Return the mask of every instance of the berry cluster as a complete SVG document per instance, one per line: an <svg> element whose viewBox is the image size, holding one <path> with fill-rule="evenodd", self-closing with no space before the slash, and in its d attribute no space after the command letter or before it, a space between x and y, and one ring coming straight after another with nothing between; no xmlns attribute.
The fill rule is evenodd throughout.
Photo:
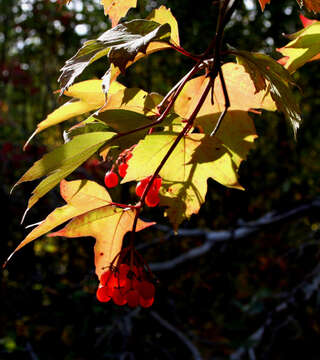
<svg viewBox="0 0 320 360"><path fill-rule="evenodd" d="M161 177L156 177L153 182L151 188L150 188L146 197L145 200L146 205L150 207L154 207L158 205L160 201L159 194L159 190L161 186L162 181ZM136 187L136 192L137 196L141 197L142 196L152 177L153 176L150 176L138 182L138 183Z"/></svg>
<svg viewBox="0 0 320 360"><path fill-rule="evenodd" d="M152 275L150 271L146 271L145 266L141 261L142 260L137 261L138 258L135 258L135 264L131 265L122 262L119 266L114 267L111 265L109 269L102 274L100 278L100 283L96 293L97 299L101 302L107 302L112 299L114 303L120 306L127 304L132 308L139 306L146 308L151 306L154 301L155 291L155 287L151 279ZM126 253L127 249L124 250Z"/></svg>
<svg viewBox="0 0 320 360"><path fill-rule="evenodd" d="M134 146L130 148L125 150L121 153L116 161L116 165L118 168L118 173L121 178L125 177L128 167L128 161L132 156L132 151L134 147ZM119 181L118 176L114 170L114 165L105 175L104 182L107 188L112 188L118 185Z"/></svg>

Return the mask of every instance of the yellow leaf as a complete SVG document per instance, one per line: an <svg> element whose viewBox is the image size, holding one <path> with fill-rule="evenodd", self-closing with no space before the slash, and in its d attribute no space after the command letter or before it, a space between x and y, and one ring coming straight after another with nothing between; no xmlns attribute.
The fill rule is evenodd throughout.
<svg viewBox="0 0 320 360"><path fill-rule="evenodd" d="M137 0L101 0L101 3L104 7L104 11L105 15L108 15L111 20L112 24L112 27L116 26L121 18L125 16L130 8L134 7L134 9L137 5Z"/></svg>

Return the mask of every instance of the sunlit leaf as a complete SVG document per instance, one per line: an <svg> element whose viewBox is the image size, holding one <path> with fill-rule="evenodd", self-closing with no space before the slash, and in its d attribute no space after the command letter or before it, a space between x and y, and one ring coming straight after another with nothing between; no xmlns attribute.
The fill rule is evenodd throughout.
<svg viewBox="0 0 320 360"><path fill-rule="evenodd" d="M71 141L55 149L51 152L45 155L32 166L19 180L14 187L24 182L38 179L42 177L47 176L33 191L28 203L28 210L43 196L78 167L99 149L103 145L116 134L112 132L98 132L85 134L74 137Z"/></svg>
<svg viewBox="0 0 320 360"><path fill-rule="evenodd" d="M222 66L222 70L228 92L230 103L230 110L236 110L247 111L251 109L264 109L273 111L276 110L275 104L268 93L262 91L257 93L253 82L243 66L233 63L227 63ZM199 76L189 81L184 88L178 98L173 108L177 114L186 119L190 116L199 100L209 80L206 76ZM214 103L211 102L211 94L209 93L205 101L198 114L198 117L209 114L220 113L224 110L225 105L225 101L219 76L215 81L214 92L213 97Z"/></svg>
<svg viewBox="0 0 320 360"><path fill-rule="evenodd" d="M289 36L292 41L285 46L277 50L286 58L285 67L289 72L293 72L303 65L307 62L317 60L320 58L320 22L318 21L307 26L298 32Z"/></svg>
<svg viewBox="0 0 320 360"><path fill-rule="evenodd" d="M102 3L104 7L104 11L105 15L108 15L112 22L112 27L116 26L121 18L125 16L130 8L138 6L137 5L137 0L101 0L101 4Z"/></svg>
<svg viewBox="0 0 320 360"><path fill-rule="evenodd" d="M237 56L237 60L245 67L255 85L257 93L264 89L262 85L264 79L266 88L270 90L271 97L275 102L279 111L282 111L291 124L295 135L301 123L300 110L292 90L292 86L294 83L288 71L276 61L269 56L259 53L253 53L245 51L232 51Z"/></svg>
<svg viewBox="0 0 320 360"><path fill-rule="evenodd" d="M223 145L219 139L201 134L192 134L183 138L179 143L159 173L163 180L163 185L167 192L162 192L161 205L169 206L167 212L169 217L175 228L180 224L182 220L188 218L194 213L198 212L202 203L204 202L207 189L207 179L210 177L222 184L228 187L242 189L237 180L237 170L230 153L227 148ZM142 179L153 174L177 137L177 133L163 133L147 135L144 140L140 141L133 151L133 157L129 160L127 174L123 181L124 182Z"/></svg>
<svg viewBox="0 0 320 360"><path fill-rule="evenodd" d="M111 199L106 189L93 181L83 180L70 181L62 180L60 184L60 193L67 204L61 207L57 208L47 216L47 218L43 221L34 229L26 237L19 245L10 256L8 260L11 258L14 253L29 243L69 220L88 211L110 204Z"/></svg>
<svg viewBox="0 0 320 360"><path fill-rule="evenodd" d="M115 257L121 250L123 238L126 233L132 230L135 214L135 210L118 208L114 206L109 205L90 211L85 214L78 216L72 220L61 230L51 234L48 236L61 236L73 238L79 237L90 236L94 237L96 241L94 249L95 255L96 274L100 278L101 274L106 270ZM137 223L136 231L139 231L154 224L150 222L145 222L139 219Z"/></svg>
<svg viewBox="0 0 320 360"><path fill-rule="evenodd" d="M73 85L67 90L63 94L74 98L62 105L51 113L42 121L38 124L36 129L26 143L24 147L26 147L34 136L46 129L77 116L99 109L105 104L105 96L102 87L102 80L89 80L80 82ZM114 81L110 87L109 92L110 96L115 93L125 88L123 85L116 81Z"/></svg>

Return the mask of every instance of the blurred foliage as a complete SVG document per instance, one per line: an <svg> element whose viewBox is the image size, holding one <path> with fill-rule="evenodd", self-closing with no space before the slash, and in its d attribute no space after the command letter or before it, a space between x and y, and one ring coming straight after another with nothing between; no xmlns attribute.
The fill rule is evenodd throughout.
<svg viewBox="0 0 320 360"><path fill-rule="evenodd" d="M43 238L21 251L1 274L0 359L121 359L161 359L192 358L187 347L153 318L147 309L135 312L109 304L99 304L95 298L97 283L93 270L93 240ZM279 296L297 287L319 262L320 217L318 213L311 214L271 228L240 243L231 241L217 246L207 255L178 267L173 271L158 273L159 283L154 310L185 334L200 350L204 359L226 359L240 346L249 345L248 338L268 319L268 315L280 303ZM64 61L73 55L84 40L96 37L111 26L97 0L73 0L68 7L46 0L8 0L0 2L0 135L2 222L1 263L28 232L19 223L34 184L22 185L9 199L9 190L23 172L49 148L62 141L63 125L48 131L34 140L27 152L23 153L21 147L35 127L60 101L54 91L58 89L57 78ZM282 115L265 113L254 116L259 138L247 161L240 167L240 182L247 190L243 192L224 188L211 180L207 201L199 213L183 226L189 228L202 227L216 230L235 228L240 220L253 220L271 210L285 210L319 196L320 152L319 109L320 97L318 61L307 65L294 75L297 84L296 95L301 107L304 121L296 143ZM233 18L226 32L226 42L231 46L250 51L263 51L277 57L275 49L287 43L282 33L292 33L302 27L298 16L301 11L294 0L272 1L262 14L257 2L246 0ZM256 359L304 359L308 348L308 359L320 359L317 343L320 333L319 293L305 300L298 292L284 317L278 316L274 326L270 325L256 351ZM178 0L158 1L142 0L137 9L130 10L128 18L144 17L153 8L163 4L171 8L180 25L181 43L188 51L202 53L210 41L215 24L216 7L213 1L203 0L199 3ZM192 66L191 61L169 50L153 55L131 67L126 78L119 78L127 85L164 93ZM142 252L148 262L169 259L202 243L203 239L187 239L162 242ZM60 201L56 193L51 191L28 215L26 222L31 224L43 219ZM88 177L101 183L107 164L88 163L76 173L75 177ZM87 70L81 79L102 76L107 66L102 58ZM142 243L166 236L158 230L148 230L140 234ZM126 185L121 193L116 189L114 195L123 200L134 190ZM152 209L149 213L160 219L158 209Z"/></svg>

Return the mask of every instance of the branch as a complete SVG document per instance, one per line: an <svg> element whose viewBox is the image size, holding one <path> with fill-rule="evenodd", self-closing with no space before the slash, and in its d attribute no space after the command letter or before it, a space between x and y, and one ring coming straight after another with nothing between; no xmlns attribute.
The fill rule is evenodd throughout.
<svg viewBox="0 0 320 360"><path fill-rule="evenodd" d="M211 231L198 229L181 229L176 236L172 231L170 232L168 227L162 227L163 230L168 232L167 238L169 237L204 237L205 241L202 245L194 248L170 260L156 263L150 263L149 266L152 271L157 271L170 270L179 265L187 261L201 256L209 252L216 243L223 242L230 240L241 240L264 229L268 226L283 222L295 217L300 216L312 210L320 208L320 198L317 198L312 201L284 212L279 212L273 211L266 214L254 221L246 222L241 222L237 228L230 230Z"/></svg>
<svg viewBox="0 0 320 360"><path fill-rule="evenodd" d="M180 330L175 327L166 320L161 317L158 313L154 311L150 311L150 315L155 319L165 328L176 335L184 344L189 349L192 354L194 359L197 360L203 360L199 351L195 346L188 338L187 336L183 334Z"/></svg>
<svg viewBox="0 0 320 360"><path fill-rule="evenodd" d="M271 311L267 314L267 318L263 324L250 336L246 343L252 344L249 348L245 346L240 347L230 356L230 360L241 360L246 353L250 354L254 354L254 349L261 343L264 334L267 329L271 327L273 323L275 318L279 318L279 314L287 310L291 306L297 302L297 294L302 292L304 295L304 301L308 301L315 291L317 293L320 285L320 265L317 265L312 272L307 275L304 280L291 291L288 293L281 294L285 299ZM272 334L271 345L277 334L277 332L290 323L288 322L295 320L289 316L283 322L272 329Z"/></svg>

